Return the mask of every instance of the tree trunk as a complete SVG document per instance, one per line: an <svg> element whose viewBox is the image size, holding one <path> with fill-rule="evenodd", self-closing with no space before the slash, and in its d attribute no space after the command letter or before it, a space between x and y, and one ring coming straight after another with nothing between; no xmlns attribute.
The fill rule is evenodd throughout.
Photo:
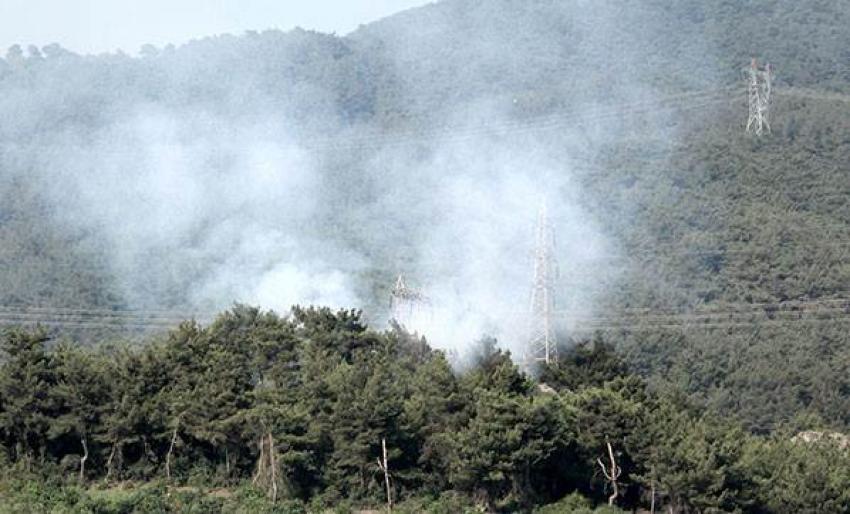
<svg viewBox="0 0 850 514"><path fill-rule="evenodd" d="M391 486L390 481L390 477L388 467L388 462L386 446L386 442L383 437L381 441L382 449L382 454L383 460L378 459L378 464L384 475L387 499L388 512L391 512L393 507Z"/></svg>
<svg viewBox="0 0 850 514"><path fill-rule="evenodd" d="M251 484L260 487L264 490L270 499L275 502L278 496L277 467L275 444L272 432L263 423L263 429L262 434L259 439L259 456L257 462L257 468Z"/></svg>
<svg viewBox="0 0 850 514"><path fill-rule="evenodd" d="M612 507L619 494L618 479L622 471L620 467L616 464L612 446L607 437L606 438L606 442L610 464L610 470L602 463L601 459L597 459L597 462L600 467L605 478L608 480L612 487L612 493L608 500L608 505Z"/></svg>
<svg viewBox="0 0 850 514"><path fill-rule="evenodd" d="M651 505L650 514L655 514L655 495L656 497L655 491L655 487L654 482L652 482L651 487Z"/></svg>
<svg viewBox="0 0 850 514"><path fill-rule="evenodd" d="M265 469L265 437L261 436L259 440L259 455L257 463L257 469L254 476L252 481L252 485L256 485L259 480L264 473Z"/></svg>
<svg viewBox="0 0 850 514"><path fill-rule="evenodd" d="M612 446L610 442L606 442L612 467L612 471L611 472L613 477L611 481L613 490L608 502L609 506L613 506L615 501L619 494L617 477L618 479L619 473L617 471L617 467L614 456Z"/></svg>
<svg viewBox="0 0 850 514"><path fill-rule="evenodd" d="M107 461L107 473L104 479L107 483L113 471L113 462L116 452L117 444L113 443L111 451Z"/></svg>
<svg viewBox="0 0 850 514"><path fill-rule="evenodd" d="M277 496L276 464L275 453L275 449L273 437L271 432L268 433L269 449L269 462L271 474L271 482L272 502L275 503Z"/></svg>
<svg viewBox="0 0 850 514"><path fill-rule="evenodd" d="M653 466L651 474L651 505L650 514L655 514L655 502L656 498L655 479L655 471Z"/></svg>
<svg viewBox="0 0 850 514"><path fill-rule="evenodd" d="M167 451L165 466L166 478L169 482L171 480L171 476L170 467L171 459L176 442L180 420L179 416L176 421L173 429L172 436L168 452Z"/></svg>
<svg viewBox="0 0 850 514"><path fill-rule="evenodd" d="M81 436L81 442L83 450L83 455L80 460L79 481L83 484L85 477L85 464L88 459L89 455L86 438Z"/></svg>

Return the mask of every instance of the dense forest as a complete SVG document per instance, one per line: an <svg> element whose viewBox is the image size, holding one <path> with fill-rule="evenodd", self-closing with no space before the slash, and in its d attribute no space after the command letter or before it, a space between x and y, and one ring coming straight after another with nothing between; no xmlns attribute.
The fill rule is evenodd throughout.
<svg viewBox="0 0 850 514"><path fill-rule="evenodd" d="M388 494L380 464L385 440L391 495L399 512L528 511L604 511L617 483L612 509L668 509L680 512L848 512L849 465L843 433L850 433L850 239L850 2L819 0L572 2L541 0L445 0L380 20L343 37L296 29L220 36L162 48L146 46L134 57L121 53L83 57L60 47L12 47L0 62L0 321L4 326L0 406L4 511L133 511L310 512L324 508L383 508ZM457 312L479 303L498 322L506 303L525 303L529 284L527 199L548 193L558 233L559 307L582 314L562 331L559 365L526 376L507 356L522 341L457 332L453 325L421 338L395 326L384 332L387 293L397 272L454 292ZM753 57L772 63L775 75L770 135L746 135L746 91L742 71ZM461 343L470 355L467 364L452 362L452 348ZM216 316L236 299L280 313L240 306ZM94 323L76 312L100 312ZM620 477L609 481L611 457Z"/></svg>
<svg viewBox="0 0 850 514"><path fill-rule="evenodd" d="M697 409L680 394L653 394L602 338L578 344L531 381L492 340L479 341L474 360L461 373L452 369L444 353L432 350L425 341L398 328L380 332L367 328L356 311L296 308L288 317L237 305L205 328L187 321L160 342L132 350L114 347L88 351L67 343L48 348L44 332L11 331L1 340L6 359L0 371L0 428L5 458L4 511L14 512L342 512L393 504L396 512L460 513L465 512L611 513L638 508L669 508L671 512L836 513L850 510L850 458L847 438L823 432L794 433L795 426L811 426L812 420L801 418L769 436L752 436L735 423Z"/></svg>

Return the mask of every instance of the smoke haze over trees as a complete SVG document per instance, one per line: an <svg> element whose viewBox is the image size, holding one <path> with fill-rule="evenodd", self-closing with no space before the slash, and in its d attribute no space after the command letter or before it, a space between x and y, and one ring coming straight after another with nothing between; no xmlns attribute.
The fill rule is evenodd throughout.
<svg viewBox="0 0 850 514"><path fill-rule="evenodd" d="M793 429L850 429L850 371L848 231L850 216L850 1L768 2L638 1L448 0L393 15L342 37L303 30L253 32L207 38L176 47L144 46L138 54L75 55L58 45L10 48L0 63L0 308L163 310L209 315L240 301L285 313L295 304L364 309L364 324L384 326L389 288L400 272L432 299L433 315L421 329L431 347L474 359L477 341L488 335L516 356L523 347L521 315L529 297L534 215L545 199L557 232L558 307L571 315L559 334L567 344L598 328L651 395L685 397L687 405L646 415L655 420L706 413L692 432L677 435L701 448L662 447L666 459L695 459L704 451L726 452L731 427L770 438ZM771 63L776 74L771 136L758 139L743 134L747 108L742 70L754 57ZM509 473L493 484L472 467L478 456L467 454L465 464L441 462L454 487L488 482L488 497L505 500ZM755 438L752 445L772 445L760 455L715 456L730 475L786 451L785 442ZM498 416L504 397L463 404L464 422L439 429L477 431L474 413ZM127 334L79 330L52 334L102 346ZM164 410L155 437L157 473L175 421ZM529 390L510 390L512 406L531 418L551 413L523 410ZM46 430L25 438L33 455L50 446ZM625 472L646 487L646 459ZM424 453L428 437L393 428L394 437L414 437ZM580 480L598 480L593 454ZM102 473L107 455L93 456L92 473ZM603 483L594 481L593 491L575 487L598 501ZM738 498L742 510L770 501ZM558 499L551 491L519 502ZM335 468L327 483L352 477ZM726 479L711 475L715 493L724 488ZM647 408L618 397L626 410ZM692 509L733 509L706 503ZM834 503L819 512L840 512Z"/></svg>

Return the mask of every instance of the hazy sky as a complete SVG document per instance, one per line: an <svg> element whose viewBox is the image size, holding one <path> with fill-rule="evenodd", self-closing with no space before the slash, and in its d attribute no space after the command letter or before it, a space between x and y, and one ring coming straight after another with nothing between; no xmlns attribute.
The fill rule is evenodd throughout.
<svg viewBox="0 0 850 514"><path fill-rule="evenodd" d="M246 30L261 30L271 28L290 29L296 26L327 32L347 33L363 24L411 7L430 3L426 0L0 0L0 56L13 44L42 46L55 42L66 48L79 53L97 53L119 49L135 55L142 44L149 43L159 46L169 43L179 44L194 38L224 33L240 33Z"/></svg>

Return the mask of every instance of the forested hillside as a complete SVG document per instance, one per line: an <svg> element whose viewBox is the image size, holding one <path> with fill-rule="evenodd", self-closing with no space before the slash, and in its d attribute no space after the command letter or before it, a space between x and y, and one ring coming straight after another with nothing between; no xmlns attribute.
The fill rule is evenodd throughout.
<svg viewBox="0 0 850 514"><path fill-rule="evenodd" d="M559 305L570 318L561 335L566 349L596 333L615 348L632 381L642 379L636 417L666 427L665 416L693 416L700 434L668 435L706 445L700 451L661 445L682 459L726 449L721 439L756 436L733 456L711 454L724 473L740 473L741 458L765 473L781 471L757 459L802 458L787 441L796 429L850 430L850 1L574 1L446 0L371 23L346 36L270 31L204 39L178 47L144 48L139 55L78 56L58 47L11 49L0 63L0 318L10 324L44 318L6 315L32 308L105 312L142 309L160 330L185 313L212 314L239 300L287 311L292 302L364 307L366 320L376 326L386 318L386 294L399 270L449 296L444 309L465 313L477 308L476 326L511 325L504 314L527 301L530 271L526 245L539 194L548 194L558 235ZM501 470L485 496L505 508L550 501L575 488L598 502L605 496L593 453L576 472L580 486L529 485ZM50 335L109 346L129 335L156 340L149 321L117 316L112 324L62 312ZM748 103L742 71L753 57L773 65L772 133L759 137L744 133ZM151 457L144 457L147 436L130 435L126 472L143 479L159 474L176 417L162 409ZM778 512L791 493L738 485L763 496L693 504L688 508ZM329 455L298 495L380 497L377 481L328 488ZM414 451L391 457L410 475L397 490L437 490L409 460L427 454L428 438L418 431ZM582 392L542 400L526 382L510 399L514 407L545 410L560 402L574 408ZM635 467L623 472L646 499L648 441L623 453ZM453 319L428 343L449 350L485 334L458 332L471 324ZM433 471L461 488L476 481L470 461ZM220 439L192 432L198 451L217 463ZM746 474L765 488L810 482L758 474L747 468ZM600 452L600 435L590 443L573 440L549 451ZM169 366L187 360L153 346L132 359L162 359ZM103 439L93 463L92 476L104 474L110 439ZM635 390L601 382L591 394L635 396ZM258 450L242 448L241 476L250 474ZM50 445L45 431L28 443L33 457ZM679 482L663 485L666 494L686 489L682 502L700 495ZM479 409L501 412L498 406L467 403L462 425ZM826 490L842 481L824 474L810 490ZM371 463L380 442L376 431L363 450ZM712 474L714 501L727 480ZM61 460L64 451L53 448L44 459ZM837 503L811 512L841 512ZM521 343L501 336L502 346Z"/></svg>
<svg viewBox="0 0 850 514"><path fill-rule="evenodd" d="M454 373L445 355L400 329L378 332L367 328L357 312L297 308L288 319L239 305L218 317L207 329L186 322L160 343L132 350L116 348L87 351L69 344L46 350L44 333L11 332L1 340L6 359L0 370L0 441L8 463L0 487L0 512L350 512L394 503L396 513L535 512L539 514L604 514L662 505L674 512L837 513L850 509L847 439L817 432L802 439L783 429L770 437L750 436L736 424L694 408L679 396L651 393L604 341L583 342L563 354L555 366L541 369L543 385L535 384L490 340L481 341L468 371Z"/></svg>

